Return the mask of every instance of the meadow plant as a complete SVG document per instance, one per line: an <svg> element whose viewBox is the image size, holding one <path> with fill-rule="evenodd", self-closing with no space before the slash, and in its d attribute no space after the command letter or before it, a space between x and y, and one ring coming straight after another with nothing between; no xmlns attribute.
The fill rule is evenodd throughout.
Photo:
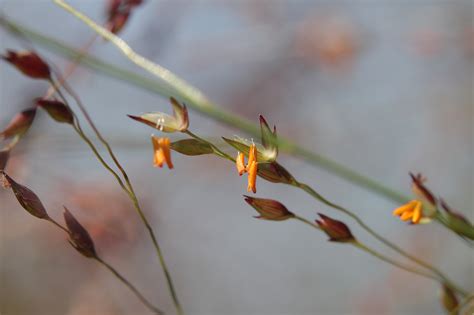
<svg viewBox="0 0 474 315"><path fill-rule="evenodd" d="M447 314L468 314L474 296L459 286L437 267L398 246L366 223L353 211L330 200L308 184L298 180L298 174L294 174L281 164L278 158L280 152L290 153L303 158L398 203L398 207L386 210L412 226L436 222L457 235L472 250L474 242L474 226L463 216L449 206L446 201L430 190L422 174L409 173L414 197L409 198L349 169L322 158L289 140L277 136L277 126L271 127L263 116L259 116L257 126L231 113L226 112L210 102L202 93L166 69L137 54L117 35L127 22L132 12L143 1L121 0L109 1L107 23L102 27L70 6L63 0L53 1L83 21L102 37L117 46L130 60L159 78L159 82L154 90L169 100L172 114L160 112L130 113L130 123L138 122L154 130L157 134L151 136L150 155L150 167L179 169L179 165L172 164L173 154L180 154L191 157L206 156L210 159L219 158L229 161L229 176L240 176L247 179L241 184L248 193L241 198L258 213L257 219L280 222L294 220L327 235L329 241L345 246L352 246L383 262L418 276L433 280L440 288L442 293L441 304ZM37 195L29 188L15 181L8 173L8 161L10 153L27 133L41 110L49 115L55 123L67 124L74 130L79 138L86 143L99 162L115 179L132 204L154 246L160 267L164 272L170 294L177 314L185 314L154 230L142 208L130 178L109 143L99 130L80 98L66 80L73 71L63 76L34 50L18 51L11 49L3 54L2 59L14 67L27 78L47 81L50 85L50 90L32 101L33 106L15 115L0 134L0 139L6 143L0 152L0 173L4 187L12 191L21 206L33 216L53 224L66 234L72 247L85 257L96 261L107 269L122 283L154 314L164 313L113 267L100 256L86 227L64 206L64 225L51 217ZM43 44L72 58L74 66L83 63L106 73L115 71L114 75L137 85L150 83L144 79L89 56L87 50L77 51L2 17L0 22L4 28L26 39ZM259 180L290 186L303 191L316 201L347 217L347 221L341 221L331 217L331 213L316 213L309 219L298 214L298 209L289 209L273 196L264 197L256 194ZM192 117L188 114L188 107L203 113L212 119L228 124L256 137L259 141L238 136L218 135L221 140L211 140L191 130ZM386 247L394 251L399 257L388 256L361 241L351 230L351 224L357 225ZM107 162L102 152L82 127L83 120L87 123L113 163ZM184 138L172 141L168 134L179 134Z"/></svg>

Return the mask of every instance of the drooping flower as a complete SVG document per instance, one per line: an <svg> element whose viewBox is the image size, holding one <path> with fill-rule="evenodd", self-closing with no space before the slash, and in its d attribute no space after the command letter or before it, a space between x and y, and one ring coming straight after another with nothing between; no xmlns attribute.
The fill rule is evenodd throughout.
<svg viewBox="0 0 474 315"><path fill-rule="evenodd" d="M393 213L394 216L399 216L402 221L407 221L411 219L412 223L416 224L420 223L420 222L423 217L423 204L421 201L417 200L413 200L394 210Z"/></svg>
<svg viewBox="0 0 474 315"><path fill-rule="evenodd" d="M187 109L185 105L179 103L175 98L170 98L170 101L173 108L173 116L160 112L152 112L143 114L139 116L127 115L131 118L166 133L171 133L179 131L183 132L187 130L189 126L189 119Z"/></svg>
<svg viewBox="0 0 474 315"><path fill-rule="evenodd" d="M173 165L171 160L170 143L170 139L168 138L162 138L152 135L151 139L152 141L154 153L153 165L156 167L163 167L164 162L165 163L167 164L169 169L173 169Z"/></svg>

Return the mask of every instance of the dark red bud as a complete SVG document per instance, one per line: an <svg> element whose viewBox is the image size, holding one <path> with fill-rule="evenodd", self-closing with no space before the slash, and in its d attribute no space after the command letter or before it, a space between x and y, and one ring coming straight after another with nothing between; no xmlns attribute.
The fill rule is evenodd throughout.
<svg viewBox="0 0 474 315"><path fill-rule="evenodd" d="M455 294L449 287L444 284L443 283L441 298L441 303L443 307L447 312L449 314L455 315L457 312L453 313L457 308L459 304L459 302Z"/></svg>
<svg viewBox="0 0 474 315"><path fill-rule="evenodd" d="M36 104L40 107L47 111L50 116L56 121L64 123L73 124L74 120L74 117L72 112L68 106L61 102L56 100L40 99L36 99Z"/></svg>
<svg viewBox="0 0 474 315"><path fill-rule="evenodd" d="M25 186L21 185L16 182L3 171L0 171L0 175L3 175L7 184L13 191L18 201L22 207L32 215L38 218L43 219L50 219L44 207L39 198L35 193Z"/></svg>
<svg viewBox="0 0 474 315"><path fill-rule="evenodd" d="M275 183L279 183L290 184L294 182L294 177L282 166L276 162L270 163L260 163L256 173L262 178L268 181Z"/></svg>
<svg viewBox="0 0 474 315"><path fill-rule="evenodd" d="M109 27L109 31L115 34L118 34L123 28L127 22L130 16L130 11L125 11L127 12L121 12L116 14L110 19L108 23Z"/></svg>
<svg viewBox="0 0 474 315"><path fill-rule="evenodd" d="M257 211L261 215L256 217L256 218L275 221L282 221L288 219L293 218L295 215L289 211L284 205L279 202L275 200L259 198L256 198L244 195L245 201Z"/></svg>
<svg viewBox="0 0 474 315"><path fill-rule="evenodd" d="M7 50L7 54L1 57L5 60L16 67L20 71L24 74L32 78L37 79L50 79L51 75L50 68L36 53L29 51L15 52L17 51Z"/></svg>
<svg viewBox="0 0 474 315"><path fill-rule="evenodd" d="M322 220L316 220L316 222L321 229L330 237L329 240L336 242L350 242L355 240L355 239L350 230L345 223L331 218L323 214L319 213L318 214Z"/></svg>
<svg viewBox="0 0 474 315"><path fill-rule="evenodd" d="M87 257L97 257L94 244L92 239L86 229L80 224L65 206L64 217L69 234L70 240L71 245L79 252L83 255Z"/></svg>
<svg viewBox="0 0 474 315"><path fill-rule="evenodd" d="M7 139L16 136L21 136L28 131L33 122L36 112L36 108L31 108L33 109L28 109L21 112L15 115L7 126L0 134L0 139Z"/></svg>

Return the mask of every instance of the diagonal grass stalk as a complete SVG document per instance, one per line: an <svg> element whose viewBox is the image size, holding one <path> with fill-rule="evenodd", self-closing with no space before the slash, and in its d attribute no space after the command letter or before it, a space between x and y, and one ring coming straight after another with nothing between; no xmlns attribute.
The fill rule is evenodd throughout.
<svg viewBox="0 0 474 315"><path fill-rule="evenodd" d="M119 176L102 157L93 143L84 132L76 115L74 114L75 122L73 127L80 137L86 142L102 165L115 177L121 187L127 194L131 200L137 213L140 217L148 232L152 241L162 269L163 269L169 290L173 300L176 310L179 315L184 314L173 283L171 275L168 269L162 252L153 229L149 222L140 205L128 175L117 159L111 147L96 127L80 99L72 90L71 88L67 87L68 93L73 97L80 108L89 124L92 128L101 142L106 147L108 152L115 164L119 169L125 181L125 184ZM70 108L70 106L66 98L58 87L60 83L58 83L51 81L52 85L65 104ZM63 79L62 83L65 88L66 83Z"/></svg>
<svg viewBox="0 0 474 315"><path fill-rule="evenodd" d="M206 99L199 101L187 97L182 92L178 91L160 78L156 79L151 79L147 77L108 63L89 55L81 57L81 64L99 73L136 86L160 95L167 98L171 96L185 101L190 108L210 118L229 126L236 128L254 136L260 136L260 128L249 120L233 114L219 107L215 104ZM401 193L394 190L333 160L313 152L287 139L279 137L278 143L281 151L300 157L312 165L320 167L335 175L382 196L396 203L406 202L409 198ZM51 51L62 55L68 58L75 59L83 53L65 44L12 21L8 19L4 16L0 16L0 24L9 31L13 33L19 33Z"/></svg>

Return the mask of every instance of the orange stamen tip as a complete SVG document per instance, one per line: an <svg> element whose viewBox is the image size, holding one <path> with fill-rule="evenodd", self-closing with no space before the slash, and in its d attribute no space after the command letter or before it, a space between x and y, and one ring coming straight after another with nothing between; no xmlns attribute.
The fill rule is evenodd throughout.
<svg viewBox="0 0 474 315"><path fill-rule="evenodd" d="M246 169L244 159L244 155L240 152L239 152L236 159L236 167L240 177L242 174L246 172Z"/></svg>
<svg viewBox="0 0 474 315"><path fill-rule="evenodd" d="M257 167L257 163L258 162L254 161L249 165L248 174L248 186L247 190L256 193L256 185Z"/></svg>

